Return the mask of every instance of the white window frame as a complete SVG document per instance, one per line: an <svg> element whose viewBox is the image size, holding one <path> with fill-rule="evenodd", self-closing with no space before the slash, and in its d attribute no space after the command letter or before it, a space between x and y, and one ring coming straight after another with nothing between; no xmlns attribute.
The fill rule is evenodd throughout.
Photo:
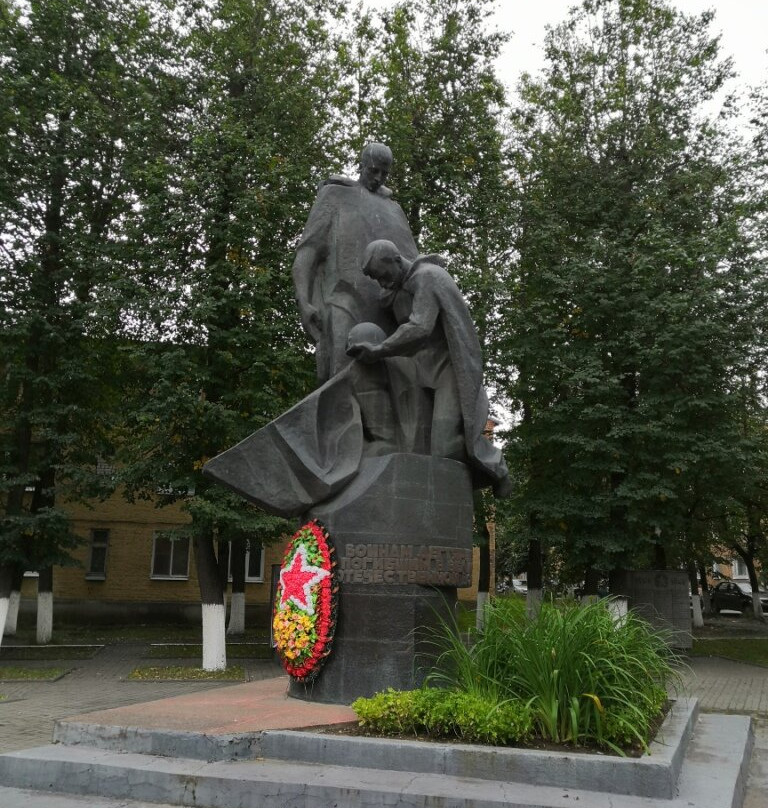
<svg viewBox="0 0 768 808"><path fill-rule="evenodd" d="M264 583L265 549L263 544L257 544L260 551L260 568L258 577L252 577L248 575L248 571L250 564L251 540L246 540L246 549L245 568L246 570L245 583ZM231 561L232 559L232 544L230 541L229 545L228 568L228 582L232 581Z"/></svg>
<svg viewBox="0 0 768 808"><path fill-rule="evenodd" d="M733 557L732 562L732 578L748 578L748 573L746 565L741 557Z"/></svg>
<svg viewBox="0 0 768 808"><path fill-rule="evenodd" d="M160 534L156 532L153 537L153 542L152 553L150 563L150 580L189 580L189 568L191 553L191 543L189 537L178 536L174 537ZM154 573L155 567L156 544L158 539L165 539L171 541L171 547L172 551L169 561L169 570L168 574L158 574ZM187 559L186 572L183 574L172 574L174 553L177 542L187 542Z"/></svg>

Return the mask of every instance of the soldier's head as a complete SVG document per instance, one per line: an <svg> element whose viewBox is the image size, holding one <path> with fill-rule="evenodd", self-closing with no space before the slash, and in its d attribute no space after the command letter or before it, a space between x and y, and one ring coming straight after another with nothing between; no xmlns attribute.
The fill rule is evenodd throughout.
<svg viewBox="0 0 768 808"><path fill-rule="evenodd" d="M400 287L405 276L406 266L395 244L387 240L376 240L367 245L363 258L363 273L375 280L385 289L395 289Z"/></svg>
<svg viewBox="0 0 768 808"><path fill-rule="evenodd" d="M385 183L392 165L393 159L392 152L385 144L373 142L366 145L361 153L360 162L360 173L359 182L370 191L375 192Z"/></svg>

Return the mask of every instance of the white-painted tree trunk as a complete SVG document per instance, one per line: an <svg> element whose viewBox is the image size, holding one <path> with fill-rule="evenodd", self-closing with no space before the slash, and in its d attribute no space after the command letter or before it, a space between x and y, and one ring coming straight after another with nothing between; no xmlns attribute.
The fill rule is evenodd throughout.
<svg viewBox="0 0 768 808"><path fill-rule="evenodd" d="M620 597L609 598L607 602L607 607L612 617L616 627L620 627L624 622L626 618L628 610L628 598Z"/></svg>
<svg viewBox="0 0 768 808"><path fill-rule="evenodd" d="M478 592L476 604L476 631L483 631L485 624L486 609L489 601L489 592Z"/></svg>
<svg viewBox="0 0 768 808"><path fill-rule="evenodd" d="M223 604L204 604L202 606L203 642L203 669L207 671L226 670L226 643L225 622L226 612Z"/></svg>
<svg viewBox="0 0 768 808"><path fill-rule="evenodd" d="M245 593L241 592L233 592L231 596L229 622L227 629L227 634L234 635L242 635L245 631Z"/></svg>
<svg viewBox="0 0 768 808"><path fill-rule="evenodd" d="M6 597L0 597L0 647L2 647L2 642L4 634L9 607L10 598Z"/></svg>
<svg viewBox="0 0 768 808"><path fill-rule="evenodd" d="M765 617L763 611L759 593L753 590L752 595L753 611L755 618L764 621Z"/></svg>
<svg viewBox="0 0 768 808"><path fill-rule="evenodd" d="M49 644L52 638L53 618L53 592L40 592L37 597L36 643L42 645Z"/></svg>
<svg viewBox="0 0 768 808"><path fill-rule="evenodd" d="M704 621L701 600L697 592L691 595L692 611L692 623L694 628L702 628L704 625Z"/></svg>
<svg viewBox="0 0 768 808"><path fill-rule="evenodd" d="M543 592L541 589L534 589L528 588L526 596L526 615L528 619L533 620L537 619L541 611Z"/></svg>
<svg viewBox="0 0 768 808"><path fill-rule="evenodd" d="M20 602L20 591L16 590L11 591L8 612L5 625L5 634L8 636L15 636L17 631L17 625Z"/></svg>

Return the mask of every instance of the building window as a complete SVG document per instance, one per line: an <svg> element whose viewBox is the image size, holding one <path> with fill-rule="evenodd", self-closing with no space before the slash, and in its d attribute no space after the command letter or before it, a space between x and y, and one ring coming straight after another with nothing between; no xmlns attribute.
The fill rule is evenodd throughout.
<svg viewBox="0 0 768 808"><path fill-rule="evenodd" d="M87 580L106 580L106 568L109 537L109 529L92 529L90 537L90 553L88 569L85 576Z"/></svg>
<svg viewBox="0 0 768 808"><path fill-rule="evenodd" d="M189 549L190 543L188 537L174 537L160 534L156 534L154 538L151 577L159 579L188 579L189 561Z"/></svg>
<svg viewBox="0 0 768 808"><path fill-rule="evenodd" d="M263 546L249 540L247 543L246 560L246 582L263 582L264 578L264 555Z"/></svg>
<svg viewBox="0 0 768 808"><path fill-rule="evenodd" d="M246 540L245 581L251 583L262 583L264 580L264 554L263 545ZM228 580L232 582L232 545L230 542L229 553L229 571Z"/></svg>
<svg viewBox="0 0 768 808"><path fill-rule="evenodd" d="M748 578L748 573L745 562L740 558L734 558L732 562L732 578Z"/></svg>

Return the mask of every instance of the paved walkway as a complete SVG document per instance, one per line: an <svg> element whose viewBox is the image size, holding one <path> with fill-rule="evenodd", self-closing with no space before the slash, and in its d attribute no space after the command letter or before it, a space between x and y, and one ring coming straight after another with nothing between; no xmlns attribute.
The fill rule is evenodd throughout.
<svg viewBox="0 0 768 808"><path fill-rule="evenodd" d="M698 698L702 710L708 712L752 714L755 733L755 744L750 765L746 797L743 808L766 808L768 804L768 668L736 662L715 657L694 657L689 660L689 669L684 675L684 688L687 693Z"/></svg>
<svg viewBox="0 0 768 808"><path fill-rule="evenodd" d="M147 644L106 645L92 659L61 661L62 666L71 668L71 672L56 682L0 682L0 692L7 697L0 704L0 752L12 751L50 743L55 720L82 714L230 686L232 682L132 682L124 679L142 659ZM699 698L702 710L709 712L747 713L755 717L756 740L750 770L745 808L765 808L768 804L768 668L733 662L715 658L692 658L684 675L684 693ZM248 680L268 679L281 673L276 663L267 661L245 661ZM164 660L162 664L173 664L173 660ZM192 706L195 699L187 699Z"/></svg>
<svg viewBox="0 0 768 808"><path fill-rule="evenodd" d="M768 668L736 662L716 657L696 657L689 660L690 671L684 675L686 690L692 695L697 697L703 710L710 712L739 713L768 716Z"/></svg>
<svg viewBox="0 0 768 808"><path fill-rule="evenodd" d="M129 681L125 678L138 665L189 663L189 660L149 660L144 658L147 643L126 643L103 646L92 659L64 660L44 663L70 669L69 673L56 682L0 682L0 693L6 697L0 704L0 753L51 743L54 721L77 714L150 701L232 685L234 682L161 682ZM244 664L248 680L271 678L281 673L276 662L237 660L237 664ZM33 666L32 662L17 663L9 662L3 664Z"/></svg>

